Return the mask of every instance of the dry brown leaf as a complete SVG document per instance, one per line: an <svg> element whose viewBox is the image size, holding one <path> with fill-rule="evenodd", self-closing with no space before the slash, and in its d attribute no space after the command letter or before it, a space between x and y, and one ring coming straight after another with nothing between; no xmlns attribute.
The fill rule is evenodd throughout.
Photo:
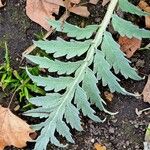
<svg viewBox="0 0 150 150"><path fill-rule="evenodd" d="M48 24L46 17L47 18L54 19L54 17L52 15L53 13L58 14L59 10L59 5L54 4L50 3L45 0L27 0L26 9L26 13L29 18L33 21L39 24L45 29L48 31L49 31L50 27Z"/></svg>
<svg viewBox="0 0 150 150"><path fill-rule="evenodd" d="M146 2L143 0L141 0L138 5L140 8L149 13L150 13L150 7L147 2ZM145 16L145 24L147 28L150 28L150 16Z"/></svg>
<svg viewBox="0 0 150 150"><path fill-rule="evenodd" d="M150 16L145 16L145 24L147 28L150 28ZM146 7L145 10L146 12L150 13L150 7Z"/></svg>
<svg viewBox="0 0 150 150"><path fill-rule="evenodd" d="M88 17L90 14L86 6L76 6L69 8L69 11L81 16L86 17Z"/></svg>
<svg viewBox="0 0 150 150"><path fill-rule="evenodd" d="M8 108L3 108L5 107L0 106L0 150L3 150L5 146L9 146L12 145L16 147L21 148L26 146L26 142L32 140L29 134L33 132L30 128L30 126L24 121L18 117L13 114Z"/></svg>
<svg viewBox="0 0 150 150"><path fill-rule="evenodd" d="M132 39L131 37L131 39L125 36L124 37L120 36L119 39L119 43L121 47L121 50L126 53L127 58L128 58L132 57L135 52L141 47L141 40L138 39L133 37Z"/></svg>
<svg viewBox="0 0 150 150"><path fill-rule="evenodd" d="M94 143L94 148L97 150L106 150L106 147L98 143L96 143L95 145Z"/></svg>
<svg viewBox="0 0 150 150"><path fill-rule="evenodd" d="M105 91L104 94L105 97L110 103L113 99L114 95L111 93L107 91Z"/></svg>
<svg viewBox="0 0 150 150"><path fill-rule="evenodd" d="M0 0L0 8L5 6L6 4L5 0Z"/></svg>
<svg viewBox="0 0 150 150"><path fill-rule="evenodd" d="M103 0L102 5L103 6L104 6L109 2L111 1L109 0Z"/></svg>
<svg viewBox="0 0 150 150"><path fill-rule="evenodd" d="M51 3L62 6L65 6L65 3L70 3L77 4L81 1L79 0L64 0L66 1L60 0L45 0L50 3Z"/></svg>
<svg viewBox="0 0 150 150"><path fill-rule="evenodd" d="M143 94L143 98L144 102L146 102L150 103L150 74L148 77L148 80L146 84L142 93Z"/></svg>
<svg viewBox="0 0 150 150"><path fill-rule="evenodd" d="M54 14L58 14L60 6L66 7L66 9L81 16L88 17L90 13L89 12L85 6L75 6L81 1L79 0L64 0L66 1L60 0L27 0L26 9L26 13L29 18L33 21L37 23L42 26L42 27L48 31L50 30L50 25L49 27L48 22L46 18L51 19L55 19L53 15Z"/></svg>
<svg viewBox="0 0 150 150"><path fill-rule="evenodd" d="M90 0L89 3L96 5L97 4L99 0Z"/></svg>

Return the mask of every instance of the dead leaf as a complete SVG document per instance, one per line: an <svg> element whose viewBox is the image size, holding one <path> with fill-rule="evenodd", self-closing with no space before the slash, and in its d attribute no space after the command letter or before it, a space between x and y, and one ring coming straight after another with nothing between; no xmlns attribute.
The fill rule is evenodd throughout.
<svg viewBox="0 0 150 150"><path fill-rule="evenodd" d="M94 148L97 150L106 150L106 147L98 143L96 143L95 145L94 143Z"/></svg>
<svg viewBox="0 0 150 150"><path fill-rule="evenodd" d="M58 5L47 2L44 0L27 0L26 9L26 13L29 18L33 21L39 24L45 29L48 31L50 28L50 26L49 26L47 21L46 18L53 19L55 18L52 15L53 13L58 14L59 10L59 6Z"/></svg>
<svg viewBox="0 0 150 150"><path fill-rule="evenodd" d="M150 13L150 5L149 7L148 3L144 2L146 1L141 0L138 5L138 6L146 12ZM145 26L148 28L150 28L150 16L145 16Z"/></svg>
<svg viewBox="0 0 150 150"><path fill-rule="evenodd" d="M90 14L86 6L73 6L75 7L71 7L69 10L69 11L81 16L86 17L88 17Z"/></svg>
<svg viewBox="0 0 150 150"><path fill-rule="evenodd" d="M9 146L12 145L16 147L21 148L26 146L26 142L32 140L29 134L33 132L30 128L30 126L24 121L18 117L13 114L8 108L3 108L5 107L0 106L0 138L0 150L3 150L5 146Z"/></svg>
<svg viewBox="0 0 150 150"><path fill-rule="evenodd" d="M6 4L5 0L0 0L0 8L5 6Z"/></svg>
<svg viewBox="0 0 150 150"><path fill-rule="evenodd" d="M50 26L49 26L46 18L50 19L54 19L56 18L52 15L54 14L58 14L60 6L67 7L65 8L71 12L72 12L81 16L88 17L90 13L89 12L86 6L75 6L81 1L79 0L64 0L66 1L60 0L27 0L26 7L26 13L29 18L33 21L37 23L42 26L42 27L48 31L50 30Z"/></svg>
<svg viewBox="0 0 150 150"><path fill-rule="evenodd" d="M143 0L141 0L138 5L140 8L144 10L147 6L148 8L148 3Z"/></svg>
<svg viewBox="0 0 150 150"><path fill-rule="evenodd" d="M65 7L65 3L70 3L77 4L81 1L79 0L63 0L65 1L61 0L46 0L46 2L47 2L58 5Z"/></svg>
<svg viewBox="0 0 150 150"><path fill-rule="evenodd" d="M110 0L103 0L102 5L103 6L108 5L106 4L110 2Z"/></svg>
<svg viewBox="0 0 150 150"><path fill-rule="evenodd" d="M89 3L96 5L97 4L99 0L90 0Z"/></svg>
<svg viewBox="0 0 150 150"><path fill-rule="evenodd" d="M145 24L147 28L150 28L150 16L145 16ZM145 11L150 13L150 7L147 7L145 10Z"/></svg>
<svg viewBox="0 0 150 150"><path fill-rule="evenodd" d="M146 84L142 93L143 94L143 98L144 102L146 102L150 103L150 74L148 77L148 80Z"/></svg>
<svg viewBox="0 0 150 150"><path fill-rule="evenodd" d="M126 53L127 58L128 58L132 57L135 52L141 47L141 40L138 39L133 37L132 39L131 37L131 39L125 36L124 37L120 36L119 39L118 43L120 44L121 48L121 50L125 53Z"/></svg>
<svg viewBox="0 0 150 150"><path fill-rule="evenodd" d="M104 94L105 98L110 102L111 102L114 96L113 94L107 91L105 91Z"/></svg>

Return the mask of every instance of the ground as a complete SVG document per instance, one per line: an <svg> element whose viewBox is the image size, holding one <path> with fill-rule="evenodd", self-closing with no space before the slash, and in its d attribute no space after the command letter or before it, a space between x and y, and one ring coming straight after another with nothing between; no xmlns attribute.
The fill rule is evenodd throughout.
<svg viewBox="0 0 150 150"><path fill-rule="evenodd" d="M97 110L97 115L103 118L106 117L106 121L103 123L95 123L87 118L81 116L84 130L83 132L72 131L73 136L76 144L70 145L64 150L90 150L94 149L94 143L100 143L106 146L108 150L143 150L143 146L144 136L145 132L150 120L150 112L147 112L139 116L136 115L135 110L137 108L140 110L149 107L148 103L144 103L142 97L138 98L123 95L115 93L114 97L112 102L108 102L108 109L113 112L118 112L118 114L114 116L111 116L101 113ZM5 8L0 9L0 47L3 41L7 41L10 52L12 66L17 69L21 60L21 54L26 48L32 44L32 39L35 39L35 34L39 34L42 30L41 27L31 21L25 14L25 0L12 0L14 1L8 0ZM137 82L130 80L122 80L121 84L129 91L135 93L141 93L143 89L147 79L147 77L150 73L150 51L138 51L131 59L133 67L137 67L139 74L146 77L142 80ZM92 23L97 23L101 21L105 11L100 4L96 6L90 5L89 8L91 12L91 16L87 19L84 19L80 17L72 16L68 20L79 25L87 24ZM0 104L6 105L10 98L9 96L6 98L0 100ZM0 62L2 63L4 55L4 49L0 48ZM23 150L31 150L34 144L29 143L27 147ZM49 145L47 150L54 150L61 149ZM17 148L9 147L5 150L17 150ZM145 40L147 41L143 41L143 46L150 42L150 40ZM33 122L29 118L25 118L29 123ZM107 88L102 88L102 92L108 90ZM20 112L14 112L22 117ZM17 105L17 99L13 105ZM138 62L144 62L144 66L140 63Z"/></svg>

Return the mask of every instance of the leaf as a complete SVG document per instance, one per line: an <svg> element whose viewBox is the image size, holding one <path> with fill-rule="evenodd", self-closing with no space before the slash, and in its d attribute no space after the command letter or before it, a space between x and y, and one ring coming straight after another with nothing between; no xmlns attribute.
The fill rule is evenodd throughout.
<svg viewBox="0 0 150 150"><path fill-rule="evenodd" d="M54 28L58 31L60 32L67 33L67 36L70 37L74 37L78 40L86 38L87 39L89 39L98 28L100 26L96 25L89 25L84 28L81 28L77 26L70 24L66 22L65 21L63 25L63 29L62 30L62 25L61 21L57 20L59 21L53 20L49 20L48 23L49 21L49 25L53 26L53 28Z"/></svg>
<svg viewBox="0 0 150 150"><path fill-rule="evenodd" d="M74 68L72 74L64 75L66 74L61 75L60 76L58 72L55 77L52 77L53 74L50 73L51 76L45 77L38 76L34 76L27 71L30 78L39 85L47 88L44 90L50 90L46 96L39 97L35 97L28 101L38 106L35 109L27 111L24 115L36 117L43 118L44 122L31 126L36 130L40 130L41 134L36 140L36 142L34 150L45 150L49 141L53 144L60 147L65 147L66 145L61 144L59 140L56 137L56 133L60 134L66 139L71 142L73 142L69 128L73 128L79 131L83 130L80 116L80 112L94 120L100 122L104 122L105 118L102 120L97 117L91 105L95 104L100 110L112 115L114 115L117 113L112 113L107 110L104 106L106 105L105 101L101 98L100 93L98 86L98 80L102 79L103 84L104 86L108 85L112 92L117 91L121 93L126 94L133 95L122 88L119 83L119 79L113 74L111 70L112 66L119 72L124 75L123 76L141 79L136 73L134 69L129 66L129 61L124 57L124 53L120 49L119 45L115 42L111 35L106 35L106 30L108 26L115 8L117 5L117 1L111 0L106 15L101 25L89 25L84 28L80 28L74 25L64 22L63 27L61 21L50 20L49 24L59 32L67 33L68 37L73 37L73 39L68 38L68 42L61 39L46 41L39 41L35 42L36 45L48 53L53 54L52 58L49 58L49 61L44 58L38 57L29 57L29 59L43 67L50 68L54 68L51 70L60 71L62 72L63 68L65 72L69 72L66 68L67 64L82 62L79 66ZM107 38L108 40L108 45L110 45L105 47L105 52L96 49L102 45L102 42L104 46ZM84 40L91 37L95 31L97 35L91 40ZM115 65L116 58L118 58L118 66L114 67ZM112 59L107 59L109 55L114 57ZM83 39L79 43L78 39ZM76 60L76 56L80 56ZM60 94L55 92L60 91ZM113 55L113 51L116 53ZM125 70L128 73L124 73ZM55 66L57 62L57 66ZM65 56L67 57L60 57Z"/></svg>
<svg viewBox="0 0 150 150"><path fill-rule="evenodd" d="M84 61L71 62L67 61L69 62L63 62L56 59L57 60L50 60L49 58L45 57L35 56L31 55L27 55L26 58L33 62L33 63L38 64L40 68L43 68L48 69L49 72L57 72L59 75L64 74L70 74L74 72L76 71L74 70L77 70L83 62Z"/></svg>
<svg viewBox="0 0 150 150"><path fill-rule="evenodd" d="M100 144L96 143L95 145L94 143L94 148L97 150L107 150L106 147Z"/></svg>
<svg viewBox="0 0 150 150"><path fill-rule="evenodd" d="M42 26L42 27L48 31L50 30L50 26L49 26L46 18L50 19L54 19L56 18L52 15L54 14L58 14L60 6L66 7L66 9L78 15L85 16L83 17L88 17L90 14L86 6L75 6L81 1L79 0L71 0L67 1L59 0L35 0L37 1L31 0L27 0L26 9L26 13L29 18L33 21L37 23Z"/></svg>
<svg viewBox="0 0 150 150"><path fill-rule="evenodd" d="M0 139L0 148L1 150L4 149L5 146L10 146L12 145L19 148L22 148L26 146L26 142L32 140L29 134L33 132L28 124L24 121L18 117L13 114L12 113L8 108L3 108L5 107L0 106L0 132L1 130Z"/></svg>
<svg viewBox="0 0 150 150"><path fill-rule="evenodd" d="M146 2L142 0L141 0L138 5L138 6L146 12L148 12L150 15L150 7L147 2ZM147 28L150 28L150 16L145 16L145 24Z"/></svg>
<svg viewBox="0 0 150 150"><path fill-rule="evenodd" d="M104 86L108 85L108 88L109 86L111 92L115 92L116 91L123 94L129 94L126 90L122 88L118 82L119 81L120 81L110 70L111 68L108 62L105 60L103 52L102 52L98 50L97 50L94 61L94 71L97 75L97 79L100 80L102 80L102 85Z"/></svg>
<svg viewBox="0 0 150 150"><path fill-rule="evenodd" d="M71 42L65 41L61 39L61 40L42 41L43 40L35 41L34 43L35 45L43 50L44 50L48 53L54 53L54 57L56 58L58 57L65 56L66 54L66 58L69 59L75 56L80 56L86 52L91 44L91 43L88 39L88 41L81 42L77 41L69 41Z"/></svg>
<svg viewBox="0 0 150 150"><path fill-rule="evenodd" d="M89 68L86 70L85 76L83 80L82 87L85 92L86 92L87 96L90 100L92 104L94 104L101 110L105 110L104 105L106 104L102 98L100 96L100 92L97 88L96 83L97 85L98 81L95 76L93 71Z"/></svg>
<svg viewBox="0 0 150 150"><path fill-rule="evenodd" d="M120 7L122 11L127 12L133 14L135 14L139 16L146 16L150 15L150 13L144 12L136 6L135 6L132 4L127 0L119 0L119 7Z"/></svg>
<svg viewBox="0 0 150 150"><path fill-rule="evenodd" d="M102 2L102 6L108 5L107 4L108 2L109 4L110 0L103 0Z"/></svg>
<svg viewBox="0 0 150 150"><path fill-rule="evenodd" d="M5 0L0 0L0 8L5 6L6 4Z"/></svg>
<svg viewBox="0 0 150 150"><path fill-rule="evenodd" d="M54 4L50 3L45 0L27 0L26 7L26 13L29 18L33 21L41 25L44 29L48 31L50 30L50 26L49 26L47 21L46 18L53 19L54 19L53 15L51 14L58 14L59 10L59 5Z"/></svg>
<svg viewBox="0 0 150 150"><path fill-rule="evenodd" d="M96 5L97 4L99 0L90 0L89 3Z"/></svg>
<svg viewBox="0 0 150 150"><path fill-rule="evenodd" d="M112 33L106 32L105 31L103 41L101 47L102 50L106 58L106 59L110 65L111 66L113 67L116 74L120 73L119 72L126 78L131 78L135 80L139 80L141 79L135 71L135 69L130 66L130 62L126 57L125 59L125 55L120 49L120 45L116 42L114 40L111 34Z"/></svg>
<svg viewBox="0 0 150 150"><path fill-rule="evenodd" d="M121 18L116 15L113 15L112 20L112 24L114 28L115 31L118 31L121 36L128 36L126 37L130 38L134 37L139 39L144 38L150 38L150 32L149 30L141 29L137 26L133 25L130 21L127 21Z"/></svg>
<svg viewBox="0 0 150 150"><path fill-rule="evenodd" d="M79 0L46 0L47 2L58 5L63 6L65 7L65 3L72 3L77 4L81 1Z"/></svg>
<svg viewBox="0 0 150 150"><path fill-rule="evenodd" d="M124 37L120 36L119 39L118 43L120 44L121 48L121 50L125 53L126 53L127 58L129 58L133 56L133 55L141 46L142 41L139 39L133 37L132 39L131 37L131 39L125 36Z"/></svg>
<svg viewBox="0 0 150 150"><path fill-rule="evenodd" d="M105 91L104 94L105 98L110 102L112 102L114 95L111 93L107 91Z"/></svg>
<svg viewBox="0 0 150 150"><path fill-rule="evenodd" d="M87 8L86 6L76 6L69 8L69 11L76 14L84 17L88 17L90 14L90 13Z"/></svg>
<svg viewBox="0 0 150 150"><path fill-rule="evenodd" d="M50 76L46 77L38 76L31 75L27 69L27 73L34 83L35 82L38 86L42 86L45 87L46 92L47 91L54 90L56 92L66 88L73 80L73 78L71 77L63 77L55 78Z"/></svg>
<svg viewBox="0 0 150 150"><path fill-rule="evenodd" d="M78 86L75 94L75 98L74 103L78 106L76 107L80 110L81 109L83 113L84 116L88 116L90 118L95 121L100 122L103 120L99 119L100 118L94 115L95 111L91 108L90 103L89 104L88 99L86 93L82 88Z"/></svg>
<svg viewBox="0 0 150 150"><path fill-rule="evenodd" d="M148 77L148 80L146 84L142 93L143 94L143 98L144 102L146 102L150 103L150 74Z"/></svg>

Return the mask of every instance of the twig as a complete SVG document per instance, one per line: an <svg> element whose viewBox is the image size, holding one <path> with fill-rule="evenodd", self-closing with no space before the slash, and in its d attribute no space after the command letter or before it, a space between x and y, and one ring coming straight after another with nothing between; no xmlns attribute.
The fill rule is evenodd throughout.
<svg viewBox="0 0 150 150"><path fill-rule="evenodd" d="M25 55L26 55L32 52L36 47L36 45L32 44L34 45L29 46L22 54L22 58L21 63L23 60ZM43 38L45 41L55 30L55 29L51 27L49 31L47 32ZM65 12L62 16L61 15L60 21L65 21L69 16L69 14Z"/></svg>

